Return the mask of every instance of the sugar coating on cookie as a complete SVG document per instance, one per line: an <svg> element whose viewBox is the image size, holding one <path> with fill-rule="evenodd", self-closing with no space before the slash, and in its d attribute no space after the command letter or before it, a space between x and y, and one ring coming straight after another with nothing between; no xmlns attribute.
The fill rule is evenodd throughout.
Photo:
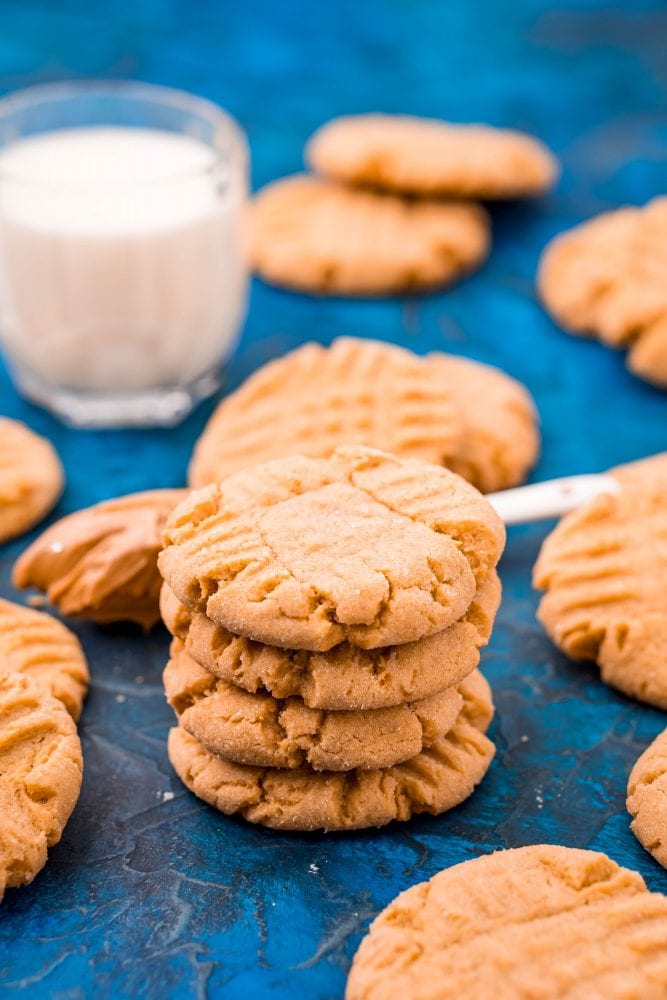
<svg viewBox="0 0 667 1000"><path fill-rule="evenodd" d="M418 997L422 1000L515 1000L519 998L602 1000L664 997L667 993L667 896L649 892L639 873L620 867L603 853L550 845L539 845L497 852L455 865L404 891L375 919L354 958L347 985L345 1000L391 1000L398 997Z"/></svg>
<svg viewBox="0 0 667 1000"><path fill-rule="evenodd" d="M228 761L256 766L294 769L307 766L316 771L345 771L388 767L413 757L442 738L453 726L464 704L460 687L450 687L424 699L387 708L355 711L328 711L310 708L298 697L279 700L264 692L252 694L208 672L191 658L178 640L174 640L163 678L167 698L178 718L180 726L197 739L206 749ZM476 685L478 676L474 673L459 686Z"/></svg>
<svg viewBox="0 0 667 1000"><path fill-rule="evenodd" d="M479 267L489 253L490 225L486 212L479 205L432 200L416 202L390 195L344 187L327 180L299 174L267 185L255 198L251 213L251 261L258 274L269 283L308 293L369 296L405 293L446 285Z"/></svg>
<svg viewBox="0 0 667 1000"><path fill-rule="evenodd" d="M408 820L412 814L427 812L435 815L451 809L470 796L487 771L495 751L494 744L484 735L493 712L489 687L482 681L479 691L464 694L464 706L455 724L445 737L410 760L390 768L347 772L315 772L308 768L289 770L251 767L228 762L212 754L181 727L170 730L168 747L170 761L184 784L200 798L227 815L238 813L251 822L282 830L348 830L384 825L394 820Z"/></svg>
<svg viewBox="0 0 667 1000"><path fill-rule="evenodd" d="M453 387L430 371L424 360L407 350L386 343L347 337L336 339L329 348L311 342L261 367L236 391L221 402L197 444L189 470L189 483L197 488L255 464L293 454L327 458L336 447L347 444L361 444L382 449L402 457L409 457L446 465L458 454L461 428Z"/></svg>
<svg viewBox="0 0 667 1000"><path fill-rule="evenodd" d="M629 776L627 791L627 808L632 817L631 827L636 837L645 848L663 867L667 868L667 729L659 734L637 760Z"/></svg>
<svg viewBox="0 0 667 1000"><path fill-rule="evenodd" d="M50 602L64 614L100 622L133 621L148 629L159 620L159 593L162 581L157 568L157 556L162 544L162 533L168 515L186 495L186 490L166 489L143 492L112 499L68 515L46 530L17 560L13 573L13 584L20 588L35 587L46 593Z"/></svg>
<svg viewBox="0 0 667 1000"><path fill-rule="evenodd" d="M493 199L537 196L547 191L555 184L559 171L556 159L543 143L529 135L518 131L482 125L463 125L410 116L379 114L364 114L333 119L315 133L307 145L306 158L309 165L319 173L345 183L360 184L414 195Z"/></svg>
<svg viewBox="0 0 667 1000"><path fill-rule="evenodd" d="M83 761L75 724L62 703L51 696L26 675L12 672L0 673L0 899L5 888L19 886L31 882L46 862L48 848L57 843L77 801L81 785Z"/></svg>
<svg viewBox="0 0 667 1000"><path fill-rule="evenodd" d="M193 612L180 602L165 583L161 595L161 614L167 629L181 640L189 655L209 672L251 693L265 691L278 698L300 697L308 707L329 710L363 710L389 707L426 698L456 684L472 673L479 661L479 647L487 643L500 602L501 588L497 573L493 571L480 586L464 618L442 632L415 642L367 651L344 642L327 652L312 653L302 650L287 650L235 636L200 613Z"/></svg>
<svg viewBox="0 0 667 1000"><path fill-rule="evenodd" d="M64 484L64 473L58 455L50 442L36 434L23 424L5 417L0 417L0 544L26 532L45 517L55 505L62 492Z"/></svg>
<svg viewBox="0 0 667 1000"><path fill-rule="evenodd" d="M659 197L641 208L625 207L601 215L557 237L547 247L541 259L538 281L540 295L546 307L558 323L573 333L594 336L610 346L629 349L627 364L635 374L662 387L667 386L667 282L665 278L665 260L667 256L667 197Z"/></svg>
<svg viewBox="0 0 667 1000"><path fill-rule="evenodd" d="M667 580L667 452L657 456L612 470L623 486L618 496L604 495L563 518L544 543L534 569L534 584L546 592L539 606L538 616L553 641L573 660L596 660L603 680L627 694L661 708L667 708L667 610L664 597Z"/></svg>
<svg viewBox="0 0 667 1000"><path fill-rule="evenodd" d="M537 411L531 396L523 385L499 369L469 359L436 352L426 358L427 363L443 388L451 392L460 417L461 434L458 450L445 464L485 493L505 489L522 483L537 460L540 446Z"/></svg>
<svg viewBox="0 0 667 1000"><path fill-rule="evenodd" d="M58 620L47 614L0 599L0 662L3 670L10 670L28 676L40 687L62 702L75 721L79 717L88 686L89 674L86 657L76 636Z"/></svg>
<svg viewBox="0 0 667 1000"><path fill-rule="evenodd" d="M463 616L473 600L477 586L497 564L504 545L504 526L491 507L475 489L450 471L414 460L401 460L373 449L345 446L325 460L294 457L261 465L191 494L168 519L159 565L163 576L180 601L236 634L281 647L324 651L345 640L367 649L414 641L443 630Z"/></svg>

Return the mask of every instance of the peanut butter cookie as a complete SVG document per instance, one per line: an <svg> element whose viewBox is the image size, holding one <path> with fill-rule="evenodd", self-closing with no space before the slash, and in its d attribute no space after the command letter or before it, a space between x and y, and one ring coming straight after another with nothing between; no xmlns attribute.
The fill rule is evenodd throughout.
<svg viewBox="0 0 667 1000"><path fill-rule="evenodd" d="M558 323L573 333L594 336L613 348L629 348L627 364L635 374L661 387L667 387L667 282L665 278L665 261L667 257L667 196L653 199L644 208L627 207L603 214L559 236L546 248L541 261L538 280L539 292L546 307Z"/></svg>
<svg viewBox="0 0 667 1000"><path fill-rule="evenodd" d="M15 887L31 882L47 861L47 849L59 841L64 827L77 801L81 785L83 761L75 724L61 702L52 697L27 676L12 672L0 673L0 899L6 887Z"/></svg>
<svg viewBox="0 0 667 1000"><path fill-rule="evenodd" d="M402 457L418 458L446 466L460 450L461 423L450 380L443 380L412 352L386 343L347 337L338 339L328 348L310 342L260 368L239 389L221 402L198 441L189 470L189 483L196 488L212 483L251 465L294 454L325 459L340 445L357 444L380 448Z"/></svg>
<svg viewBox="0 0 667 1000"><path fill-rule="evenodd" d="M435 201L414 202L396 196L348 188L312 176L298 175L268 184L255 198L252 213L252 262L259 275L269 283L308 293L360 296L388 295L432 289L452 282L480 266L488 254L490 243L490 224L486 211L476 204Z"/></svg>
<svg viewBox="0 0 667 1000"><path fill-rule="evenodd" d="M367 649L414 641L441 631L465 615L478 585L496 565L504 544L504 526L491 507L475 489L450 471L414 460L404 460L364 447L338 448L329 460L298 457L262 464L190 495L169 517L158 564L165 579L181 602L234 633L279 647L324 651L346 640Z"/></svg>
<svg viewBox="0 0 667 1000"><path fill-rule="evenodd" d="M580 1000L656 1000L667 995L667 896L649 892L640 874L620 867L602 853L541 844L497 853L460 863L401 893L373 922L353 961L345 994L346 1000L393 1000L398 997L425 1000Z"/></svg>
<svg viewBox="0 0 667 1000"><path fill-rule="evenodd" d="M441 386L451 392L460 418L461 433L459 446L455 454L444 463L485 493L505 489L523 483L539 455L540 441L536 408L531 396L523 385L500 370L466 358L433 352L426 360Z"/></svg>
<svg viewBox="0 0 667 1000"><path fill-rule="evenodd" d="M424 358L389 344L347 337L335 340L329 348L309 343L257 370L242 386L220 403L196 445L189 472L191 486L201 487L254 464L294 454L325 458L340 445L357 444L381 448L401 457L418 458L452 468L485 493L522 483L540 451L535 406L525 387L501 371L467 359L436 353Z"/></svg>
<svg viewBox="0 0 667 1000"><path fill-rule="evenodd" d="M667 868L667 729L656 738L638 759L629 776L628 786L627 809L633 818L631 826L636 837L645 848L663 867Z"/></svg>
<svg viewBox="0 0 667 1000"><path fill-rule="evenodd" d="M85 656L77 637L60 622L49 615L0 599L0 662L3 670L16 671L29 677L39 686L63 703L74 720L78 720L88 687L89 673Z"/></svg>
<svg viewBox="0 0 667 1000"><path fill-rule="evenodd" d="M239 813L248 821L283 830L346 830L385 825L393 820L406 820L417 813L439 814L452 808L469 797L488 769L496 749L484 734L493 713L490 693L486 685L484 693L464 696L464 706L457 721L445 737L410 760L390 768L344 772L315 772L306 768L295 770L266 769L230 763L210 753L181 727L172 729L169 736L169 759L184 784L199 797L225 814Z"/></svg>
<svg viewBox="0 0 667 1000"><path fill-rule="evenodd" d="M50 527L23 553L14 566L13 581L18 588L35 587L46 593L50 602L66 615L85 618L101 623L133 621L148 629L159 620L159 593L162 580L157 569L157 556L162 544L162 533L168 514L187 494L186 490L166 489L138 493L109 500L69 515Z"/></svg>
<svg viewBox="0 0 667 1000"><path fill-rule="evenodd" d="M623 487L617 496L604 495L563 518L544 543L534 570L534 585L546 591L537 615L554 642L573 660L596 660L603 680L627 694L667 710L667 609L664 596L667 585L667 453L613 470Z"/></svg>
<svg viewBox="0 0 667 1000"><path fill-rule="evenodd" d="M536 196L548 191L558 178L557 160L540 141L525 133L482 125L463 125L416 117L372 113L338 118L322 126L309 141L305 155L309 165L321 174L346 183L367 185L391 191L422 196L445 196L483 199L501 199Z"/></svg>
<svg viewBox="0 0 667 1000"><path fill-rule="evenodd" d="M167 698L179 719L179 724L213 754L236 763L256 766L293 769L308 766L317 771L343 771L384 768L408 760L443 737L455 723L463 704L463 697L457 687L451 687L424 699L387 708L357 711L326 711L309 708L299 697L278 700L265 693L252 694L208 672L188 655L179 640L174 640L163 678ZM476 672L461 683L460 687L476 684Z"/></svg>
<svg viewBox="0 0 667 1000"><path fill-rule="evenodd" d="M44 518L55 505L62 492L64 484L64 473L58 456L50 442L36 434L23 424L5 417L0 417L0 544L23 534Z"/></svg>
<svg viewBox="0 0 667 1000"><path fill-rule="evenodd" d="M161 595L161 612L166 628L182 641L189 655L211 673L252 693L265 691L280 699L299 696L309 708L328 710L363 710L385 708L426 698L454 685L472 673L479 661L479 646L487 643L500 601L500 582L495 570L483 582L464 618L440 633L417 642L371 650L362 650L345 642L324 653L281 649L233 635L200 613L193 613L180 602L165 583Z"/></svg>

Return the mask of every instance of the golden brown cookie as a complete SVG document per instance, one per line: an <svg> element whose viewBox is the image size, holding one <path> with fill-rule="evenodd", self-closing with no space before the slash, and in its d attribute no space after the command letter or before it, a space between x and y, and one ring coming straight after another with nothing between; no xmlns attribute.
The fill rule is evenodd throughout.
<svg viewBox="0 0 667 1000"><path fill-rule="evenodd" d="M50 442L36 434L23 424L5 417L0 417L0 544L24 533L45 517L55 505L62 492L64 484L64 473L58 456Z"/></svg>
<svg viewBox="0 0 667 1000"><path fill-rule="evenodd" d="M654 199L642 208L627 207L603 214L554 239L545 250L541 261L538 280L539 292L546 307L558 323L573 333L595 336L610 346L629 349L627 364L635 374L662 387L667 386L667 282L665 278L665 261L667 254L667 196Z"/></svg>
<svg viewBox="0 0 667 1000"><path fill-rule="evenodd" d="M134 621L148 629L159 620L159 593L162 580L157 569L157 555L162 545L162 533L168 514L187 494L186 490L166 489L138 493L109 500L69 515L50 527L23 553L14 566L13 581L18 588L35 587L46 593L50 602L66 615L90 619L97 622Z"/></svg>
<svg viewBox="0 0 667 1000"><path fill-rule="evenodd" d="M315 772L306 768L295 771L252 767L230 763L210 753L180 727L172 729L169 736L169 759L184 784L199 797L227 815L239 813L248 821L283 830L346 830L385 825L395 819L408 820L411 815L424 812L439 814L452 808L469 797L488 769L495 751L494 744L484 735L493 713L490 692L486 684L484 692L467 694L463 709L457 721L445 737L409 761L386 769L345 772Z"/></svg>
<svg viewBox="0 0 667 1000"><path fill-rule="evenodd" d="M346 640L365 649L408 642L438 633L463 616L474 598L476 586L495 567L504 546L504 526L491 507L475 489L450 471L414 460L402 460L367 447L338 448L329 460L294 457L264 464L191 494L168 519L159 565L163 576L180 601L233 633L281 647L325 651Z"/></svg>
<svg viewBox="0 0 667 1000"><path fill-rule="evenodd" d="M52 697L27 676L12 672L0 673L0 899L6 887L15 887L31 882L47 861L47 848L59 842L64 827L77 801L81 785L83 761L75 724L61 702Z"/></svg>
<svg viewBox="0 0 667 1000"><path fill-rule="evenodd" d="M189 484L198 488L255 464L293 454L327 458L337 446L356 443L384 449L400 457L413 457L448 466L486 493L522 483L538 455L539 441L536 409L525 387L499 370L477 362L440 353L421 358L407 350L385 343L346 337L335 340L329 348L310 343L260 368L238 389L220 403L196 445L189 471Z"/></svg>
<svg viewBox="0 0 667 1000"><path fill-rule="evenodd" d="M221 402L197 444L189 470L189 484L198 488L255 464L297 453L316 458L327 458L336 447L347 444L361 444L386 450L401 457L418 458L438 464L447 464L459 451L461 431L454 387L431 372L423 360L407 350L385 343L348 337L336 339L329 349L311 342L260 368L236 391Z"/></svg>
<svg viewBox="0 0 667 1000"><path fill-rule="evenodd" d="M409 759L441 739L453 726L464 704L459 688L477 684L478 671L456 686L424 699L387 708L356 711L326 711L309 708L299 697L278 700L265 693L252 694L208 672L188 655L179 640L174 640L163 678L167 699L177 715L180 725L212 753L232 762L256 766L294 769L308 766L316 771L344 771L385 768Z"/></svg>
<svg viewBox="0 0 667 1000"><path fill-rule="evenodd" d="M352 189L313 176L297 175L271 183L256 195L252 211L252 262L259 275L269 283L308 293L368 296L397 294L429 289L448 284L480 266L490 251L490 223L482 206L466 203L430 201L415 202L391 195Z"/></svg>
<svg viewBox="0 0 667 1000"><path fill-rule="evenodd" d="M603 680L627 694L667 710L667 608L664 597L667 586L667 453L613 470L623 487L618 496L604 495L563 518L544 543L534 570L534 585L546 591L537 614L553 641L573 660L596 660Z"/></svg>
<svg viewBox="0 0 667 1000"><path fill-rule="evenodd" d="M500 370L465 358L433 352L426 360L442 387L451 392L460 416L461 436L458 451L444 463L485 493L505 489L523 483L539 454L540 442L537 413L532 398L523 385Z"/></svg>
<svg viewBox="0 0 667 1000"><path fill-rule="evenodd" d="M209 672L252 693L265 691L280 699L299 696L308 707L327 710L362 710L386 708L426 698L454 685L473 672L479 661L478 646L486 644L500 603L501 589L498 574L494 570L481 585L465 617L442 632L414 643L364 651L345 642L324 653L281 649L233 635L200 613L193 613L180 602L165 583L161 595L161 611L164 623L171 633L182 641L189 655Z"/></svg>
<svg viewBox="0 0 667 1000"><path fill-rule="evenodd" d="M35 683L63 703L74 720L78 720L88 687L89 673L85 655L76 636L59 621L47 614L0 599L0 659L1 669L15 671L30 677Z"/></svg>
<svg viewBox="0 0 667 1000"><path fill-rule="evenodd" d="M667 868L667 729L659 734L639 758L630 773L627 791L627 808L632 817L631 827L636 837L645 848L662 866Z"/></svg>
<svg viewBox="0 0 667 1000"><path fill-rule="evenodd" d="M649 891L639 873L620 867L602 853L549 845L540 845L502 851L458 864L403 892L375 919L354 958L346 989L345 1000L394 1000L399 997L423 1000L658 1000L667 996L667 897Z"/></svg>
<svg viewBox="0 0 667 1000"><path fill-rule="evenodd" d="M345 183L367 185L392 191L421 196L444 196L484 199L500 199L537 196L547 191L555 184L558 174L558 164L552 153L534 137L517 131L474 124L463 125L416 117L372 113L338 118L323 125L309 141L306 152L307 163L319 173Z"/></svg>

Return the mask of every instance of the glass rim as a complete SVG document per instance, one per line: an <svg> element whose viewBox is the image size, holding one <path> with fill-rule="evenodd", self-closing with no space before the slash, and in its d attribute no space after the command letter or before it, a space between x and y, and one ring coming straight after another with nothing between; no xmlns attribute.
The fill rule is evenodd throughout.
<svg viewBox="0 0 667 1000"><path fill-rule="evenodd" d="M221 146L200 141L211 149L215 159L212 164L182 170L151 180L134 181L130 180L104 181L106 187L118 191L170 184L210 174L223 162L228 161L237 147L247 163L249 152L246 135L241 125L230 113L209 99L180 89L141 81L118 79L83 79L33 85L10 92L0 98L0 128L11 116L33 107L96 94L139 102L145 101L191 113L209 121L215 130L223 135L225 141ZM100 186L94 181L53 181L31 178L0 165L0 183L7 182L28 187L72 191L76 189L83 191ZM35 135L46 135L81 127L104 128L123 127L101 122L88 126L55 126ZM11 147L11 142L0 146L0 150ZM188 136L185 131L170 133ZM171 131L158 128L154 131Z"/></svg>

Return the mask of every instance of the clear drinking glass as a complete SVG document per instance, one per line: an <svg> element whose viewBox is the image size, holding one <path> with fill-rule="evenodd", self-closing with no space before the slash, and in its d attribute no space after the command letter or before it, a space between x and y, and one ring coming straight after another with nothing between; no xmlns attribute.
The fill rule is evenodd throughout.
<svg viewBox="0 0 667 1000"><path fill-rule="evenodd" d="M70 423L82 426L157 425L175 423L218 386L220 366L233 348L246 313L248 276L244 230L248 175L248 152L244 133L229 115L205 100L174 90L127 81L41 85L0 100L0 343L19 390Z"/></svg>

